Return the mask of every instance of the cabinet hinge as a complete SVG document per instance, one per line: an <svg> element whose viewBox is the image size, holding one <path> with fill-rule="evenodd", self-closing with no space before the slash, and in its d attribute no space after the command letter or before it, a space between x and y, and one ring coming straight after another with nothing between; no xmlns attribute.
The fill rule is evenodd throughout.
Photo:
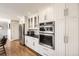
<svg viewBox="0 0 79 59"><path fill-rule="evenodd" d="M64 16L68 16L68 8L65 8L64 11Z"/></svg>

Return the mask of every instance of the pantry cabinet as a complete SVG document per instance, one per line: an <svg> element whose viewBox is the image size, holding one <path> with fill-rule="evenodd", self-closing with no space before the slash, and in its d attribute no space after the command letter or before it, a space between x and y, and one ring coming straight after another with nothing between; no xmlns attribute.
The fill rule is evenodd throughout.
<svg viewBox="0 0 79 59"><path fill-rule="evenodd" d="M66 36L67 42L65 43L66 47L66 55L69 56L75 56L79 55L79 47L78 49L79 43L79 19L77 18L66 17Z"/></svg>
<svg viewBox="0 0 79 59"><path fill-rule="evenodd" d="M73 4L75 3L71 4L66 4L66 6L67 12L66 10L67 14L65 16L65 37L66 35L65 40L66 38L65 47L66 52L65 52L67 56L75 56L79 55L79 47L78 49L79 43L78 45L79 41L79 36L78 38L79 34L79 23L78 12L79 14L78 7L79 9L78 4Z"/></svg>
<svg viewBox="0 0 79 59"><path fill-rule="evenodd" d="M54 6L56 7L54 8L55 10L54 10L55 12L54 13L55 15L54 15L55 21L56 21L56 26L57 26L56 28L58 28L58 29L56 29L57 31L56 33L57 35L56 36L57 39L56 39L57 41L56 41L56 48L57 50L56 50L56 55L66 55L66 56L70 56L71 55L71 56L74 56L74 55L76 56L79 55L79 52L78 51L79 51L78 45L79 46L78 42L79 42L78 34L79 34L78 27L79 26L79 18L78 18L78 13L79 13L79 11L78 11L78 4L55 4ZM61 30L59 30L60 27L62 27L62 29ZM59 38L59 36L61 36L62 39ZM60 22L61 24L59 24ZM57 25L58 23L59 25ZM59 33L57 33L58 31ZM60 34L60 32L62 33ZM57 34L60 34L60 35ZM61 46L59 47L59 46ZM61 5L62 5L62 6ZM62 24L62 25L61 25ZM59 25L60 25L60 26ZM63 26L63 27L62 26ZM61 31L62 30L62 31ZM63 35L62 34L63 34ZM61 35L62 35L62 36ZM60 39L60 40L59 39ZM61 54L60 54L61 53Z"/></svg>

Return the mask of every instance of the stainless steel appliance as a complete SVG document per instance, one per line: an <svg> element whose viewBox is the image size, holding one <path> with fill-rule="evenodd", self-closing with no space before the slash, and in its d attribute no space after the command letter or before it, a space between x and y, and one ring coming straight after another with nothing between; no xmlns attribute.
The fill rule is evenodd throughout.
<svg viewBox="0 0 79 59"><path fill-rule="evenodd" d="M19 40L21 45L25 45L25 24L20 24L19 27Z"/></svg>
<svg viewBox="0 0 79 59"><path fill-rule="evenodd" d="M40 36L39 42L41 45L54 49L55 49L55 21L51 21L53 22L48 22L40 23L39 26L40 24L39 28L40 32L39 30L39 38Z"/></svg>

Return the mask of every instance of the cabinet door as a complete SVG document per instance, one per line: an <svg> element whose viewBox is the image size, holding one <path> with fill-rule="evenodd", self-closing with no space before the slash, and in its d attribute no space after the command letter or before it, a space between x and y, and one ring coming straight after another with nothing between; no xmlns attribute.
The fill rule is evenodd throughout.
<svg viewBox="0 0 79 59"><path fill-rule="evenodd" d="M25 34L27 34L28 28L28 19L26 19L25 22Z"/></svg>
<svg viewBox="0 0 79 59"><path fill-rule="evenodd" d="M33 18L30 19L30 25L32 29L33 27Z"/></svg>
<svg viewBox="0 0 79 59"><path fill-rule="evenodd" d="M66 55L70 56L68 55L75 56L73 55L77 56L79 52L77 51L79 50L78 47L78 39L79 41L78 34L79 33L78 30L79 32L78 28L79 24L78 26L78 18L68 18L70 17L66 18L66 34L68 37L67 38L68 42L66 44Z"/></svg>
<svg viewBox="0 0 79 59"><path fill-rule="evenodd" d="M28 28L30 28L30 17L28 20Z"/></svg>
<svg viewBox="0 0 79 59"><path fill-rule="evenodd" d="M67 5L66 3L66 8L68 8L68 16L71 17L78 17L79 15L78 16L79 12L78 14L79 8L78 10L79 7L77 3L68 3Z"/></svg>
<svg viewBox="0 0 79 59"><path fill-rule="evenodd" d="M30 36L26 36L25 41L26 46L30 46L29 37Z"/></svg>
<svg viewBox="0 0 79 59"><path fill-rule="evenodd" d="M35 51L37 51L39 43L38 40L40 39L34 38L33 45Z"/></svg>
<svg viewBox="0 0 79 59"><path fill-rule="evenodd" d="M65 29L65 19L63 18L61 19L56 19L55 24L55 50L54 50L57 56L60 55L60 56L65 55L65 45L64 41Z"/></svg>
<svg viewBox="0 0 79 59"><path fill-rule="evenodd" d="M34 29L37 28L38 28L39 24L39 16L34 16L33 21L34 19L34 23L33 26L34 24Z"/></svg>
<svg viewBox="0 0 79 59"><path fill-rule="evenodd" d="M25 36L25 43L26 47L28 43L28 38L29 37Z"/></svg>
<svg viewBox="0 0 79 59"><path fill-rule="evenodd" d="M30 44L32 49L36 50L36 48L38 44L38 39L31 37L30 38Z"/></svg>
<svg viewBox="0 0 79 59"><path fill-rule="evenodd" d="M64 14L65 4L63 3L64 4L60 4L56 3L58 4L54 4L53 9L53 13L52 14L54 18L55 19L59 19L64 18Z"/></svg>
<svg viewBox="0 0 79 59"><path fill-rule="evenodd" d="M26 36L25 39L25 45L29 47L31 47L30 37L28 36Z"/></svg>

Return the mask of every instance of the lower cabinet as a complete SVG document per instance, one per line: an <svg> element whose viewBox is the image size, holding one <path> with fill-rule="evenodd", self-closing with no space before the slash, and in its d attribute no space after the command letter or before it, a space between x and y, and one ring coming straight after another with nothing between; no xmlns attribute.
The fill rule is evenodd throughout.
<svg viewBox="0 0 79 59"><path fill-rule="evenodd" d="M29 47L30 48L32 48L33 42L32 38L28 36L25 36L25 45Z"/></svg>
<svg viewBox="0 0 79 59"><path fill-rule="evenodd" d="M39 44L39 39L28 36L26 36L25 39L25 45L32 49L41 55L45 56L49 56L56 55L54 53L56 52L52 49L50 49Z"/></svg>
<svg viewBox="0 0 79 59"><path fill-rule="evenodd" d="M37 48L37 52L42 55L45 56L52 56L56 55L55 52L57 51L54 50L41 45L38 45Z"/></svg>
<svg viewBox="0 0 79 59"><path fill-rule="evenodd" d="M39 39L28 36L25 36L25 45L29 47L30 48L35 50L38 44L38 40Z"/></svg>

